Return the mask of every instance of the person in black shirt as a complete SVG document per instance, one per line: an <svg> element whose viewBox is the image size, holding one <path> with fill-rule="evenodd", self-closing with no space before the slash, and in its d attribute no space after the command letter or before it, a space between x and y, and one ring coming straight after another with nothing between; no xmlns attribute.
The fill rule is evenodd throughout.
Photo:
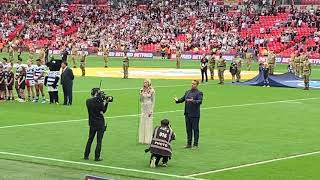
<svg viewBox="0 0 320 180"><path fill-rule="evenodd" d="M84 157L85 160L88 160L91 148L92 143L96 134L97 134L97 143L95 151L95 161L102 161L102 158L100 157L102 142L103 136L106 129L107 128L103 114L107 111L108 105L108 103L112 101L112 97L108 97L105 101L101 99L101 92L99 88L93 88L91 92L92 98L88 99L87 98L86 104L88 112L89 118L89 135L87 143L85 148Z"/></svg>
<svg viewBox="0 0 320 180"><path fill-rule="evenodd" d="M262 73L264 78L264 83L263 81L264 85L263 87L270 87L269 82L269 67L267 62L265 62L261 68Z"/></svg>
<svg viewBox="0 0 320 180"><path fill-rule="evenodd" d="M67 58L69 54L68 51L67 47L62 51L61 55L62 59L63 62L67 62Z"/></svg>
<svg viewBox="0 0 320 180"><path fill-rule="evenodd" d="M229 72L231 73L232 77L232 83L236 82L235 81L235 76L237 72L237 65L235 61L233 61L230 66Z"/></svg>
<svg viewBox="0 0 320 180"><path fill-rule="evenodd" d="M203 94L202 92L198 90L199 81L197 80L193 80L191 90L186 91L184 96L183 97L179 99L176 96L174 99L176 103L181 103L185 102L185 108L184 112L186 125L187 137L187 144L185 148L191 148L193 133L194 135L194 142L193 144L194 148L198 148L199 133L199 129L200 109L200 105L202 104Z"/></svg>
<svg viewBox="0 0 320 180"><path fill-rule="evenodd" d="M207 70L208 68L208 60L205 55L206 54L204 54L200 62L200 66L202 79L202 84L204 81L204 74L206 78L206 82L208 82Z"/></svg>

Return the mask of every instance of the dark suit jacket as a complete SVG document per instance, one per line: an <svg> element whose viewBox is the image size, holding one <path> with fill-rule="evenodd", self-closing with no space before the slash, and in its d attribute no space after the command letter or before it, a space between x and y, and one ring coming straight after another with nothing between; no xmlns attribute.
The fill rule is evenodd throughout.
<svg viewBox="0 0 320 180"><path fill-rule="evenodd" d="M105 124L104 114L107 110L108 104L107 102L105 105L101 102L97 102L97 97L94 97L87 100L86 103L87 108L89 117L89 126L92 127L100 128L104 128Z"/></svg>
<svg viewBox="0 0 320 180"><path fill-rule="evenodd" d="M65 69L66 70L62 72L61 77L61 83L63 86L67 86L71 87L73 85L74 75L72 70L68 67Z"/></svg>
<svg viewBox="0 0 320 180"><path fill-rule="evenodd" d="M184 96L177 101L175 102L177 103L181 103L185 102L185 106L184 115L189 116L187 117L192 117L199 118L200 116L200 105L202 104L203 94L202 92L196 89L197 90L190 90L186 91ZM192 102L187 102L186 99L191 99L192 97L194 101Z"/></svg>

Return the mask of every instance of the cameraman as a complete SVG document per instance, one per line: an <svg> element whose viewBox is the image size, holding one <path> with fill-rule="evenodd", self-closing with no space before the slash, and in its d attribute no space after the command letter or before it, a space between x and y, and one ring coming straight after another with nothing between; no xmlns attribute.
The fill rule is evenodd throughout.
<svg viewBox="0 0 320 180"><path fill-rule="evenodd" d="M105 96L103 91L102 90L101 92L99 88L93 88L91 92L92 98L91 98L86 101L86 105L88 110L89 120L89 124L90 128L89 131L89 135L87 143L85 150L84 157L85 160L88 160L92 143L96 133L97 135L97 143L95 151L95 161L102 161L102 158L100 158L101 147L102 143L103 136L107 126L105 123L105 120L103 114L107 111L108 103L113 101L113 97Z"/></svg>

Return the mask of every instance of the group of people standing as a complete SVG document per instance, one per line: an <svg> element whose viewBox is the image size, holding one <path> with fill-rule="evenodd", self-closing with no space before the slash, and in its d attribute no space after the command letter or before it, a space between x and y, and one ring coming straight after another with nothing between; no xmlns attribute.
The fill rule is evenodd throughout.
<svg viewBox="0 0 320 180"><path fill-rule="evenodd" d="M291 60L289 63L288 67L288 71L293 73L297 76L304 79L304 83L305 87L304 90L309 90L310 82L311 68L311 64L308 57L308 55L309 54L296 52L291 58Z"/></svg>
<svg viewBox="0 0 320 180"><path fill-rule="evenodd" d="M151 151L150 163L150 167L154 168L159 165L161 158L162 160L162 166L167 166L168 161L171 159L172 151L171 141L175 140L176 136L170 125L170 121L166 119L161 120L160 126L153 127L153 119L155 104L155 91L149 79L145 79L139 93L139 99L141 106L138 141L141 144L146 144L150 147L144 151L147 152ZM93 88L91 92L92 98L88 99L86 102L89 118L89 135L84 154L84 159L89 161L89 157L92 143L96 133L97 135L97 142L95 152L95 161L100 161L104 160L100 156L103 135L107 128L107 125L103 115L107 110L109 102L113 102L113 98L109 96L105 98L101 98L101 92L100 88ZM200 106L202 103L203 97L203 93L198 90L199 80L193 80L192 82L191 89L186 91L184 95L180 98L174 97L174 103L185 103L185 108L184 112L185 118L187 137L187 143L185 148L190 149L197 149L199 144L199 130L200 110Z"/></svg>
<svg viewBox="0 0 320 180"><path fill-rule="evenodd" d="M36 103L40 101L43 103L47 103L46 97L44 91L44 86L47 86L50 99L50 104L58 104L59 102L58 91L59 79L62 86L64 95L64 105L72 105L72 92L73 82L74 76L72 70L68 66L68 62L61 60L55 60L52 55L50 62L48 58L49 52L47 47L39 50L39 58L35 60L36 62L34 65L34 49L30 49L29 54L29 58L26 65L22 63L21 52L19 52L18 56L18 60L14 63L14 51L9 52L9 59L3 58L0 64L0 100L14 100L13 87L15 87L17 96L19 102L24 102L28 101ZM27 91L27 95L25 95L25 88ZM12 46L9 48L13 50ZM15 74L13 70L13 69L15 69ZM60 69L62 70L60 74Z"/></svg>
<svg viewBox="0 0 320 180"><path fill-rule="evenodd" d="M212 53L209 58L204 54L201 59L200 62L201 78L201 82L203 83L205 77L205 81L208 82L208 77L207 72L209 67L211 81L212 80L214 80L214 71L216 66L218 71L219 84L223 85L224 83L224 73L226 69L227 65L227 63L220 53L216 54L217 53ZM232 82L240 82L241 76L242 59L238 55L232 62L230 66L229 72L231 73L232 77Z"/></svg>

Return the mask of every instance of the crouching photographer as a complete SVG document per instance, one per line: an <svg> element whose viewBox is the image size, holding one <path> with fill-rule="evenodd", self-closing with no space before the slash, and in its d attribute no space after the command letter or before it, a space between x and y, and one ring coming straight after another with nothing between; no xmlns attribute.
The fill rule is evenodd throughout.
<svg viewBox="0 0 320 180"><path fill-rule="evenodd" d="M161 126L156 127L154 130L153 137L149 148L145 150L146 153L150 151L151 155L150 162L150 168L154 168L158 166L161 159L162 159L162 167L166 167L168 162L171 158L172 152L171 141L175 140L175 134L171 128L169 124L169 120L164 118L161 122Z"/></svg>
<svg viewBox="0 0 320 180"><path fill-rule="evenodd" d="M105 130L106 132L107 125L104 118L104 114L107 110L109 102L113 102L113 97L111 96L107 96L104 92L99 89L101 88L93 88L91 91L92 98L88 99L87 98L86 104L88 112L89 120L89 135L87 143L84 154L84 159L88 161L92 143L96 134L97 134L97 143L95 151L95 161L102 161L102 159L100 156L102 141Z"/></svg>

